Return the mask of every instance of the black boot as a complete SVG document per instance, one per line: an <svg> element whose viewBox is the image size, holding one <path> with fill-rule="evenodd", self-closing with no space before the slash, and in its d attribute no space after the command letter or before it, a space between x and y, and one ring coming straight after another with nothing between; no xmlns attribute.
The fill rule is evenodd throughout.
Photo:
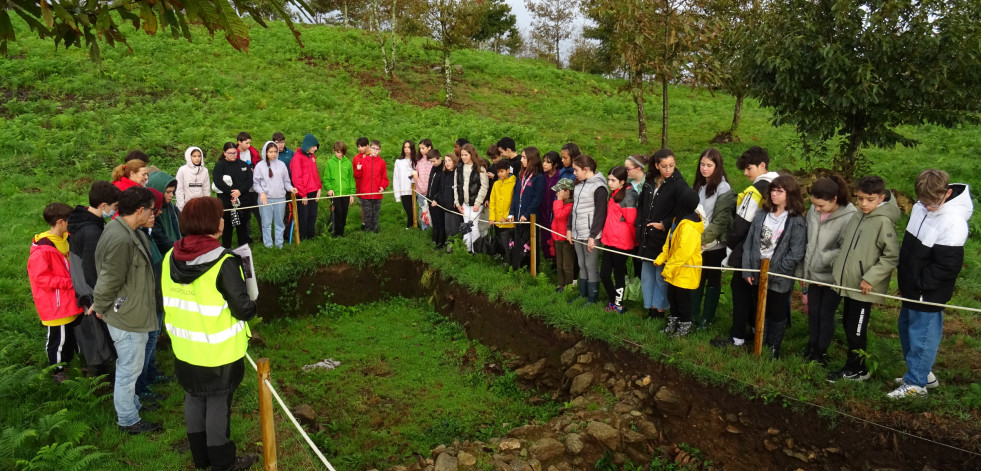
<svg viewBox="0 0 981 471"><path fill-rule="evenodd" d="M598 301L599 291L600 282L587 282L587 304L594 304Z"/></svg>
<svg viewBox="0 0 981 471"><path fill-rule="evenodd" d="M706 286L704 279L698 286L698 287L691 291L691 306L692 308L691 319L695 324L701 324L702 320L702 304Z"/></svg>
<svg viewBox="0 0 981 471"><path fill-rule="evenodd" d="M702 312L702 318L699 324L700 328L706 328L713 323L715 318L717 309L719 304L720 296L721 292L719 287L706 286L704 297L704 308Z"/></svg>
<svg viewBox="0 0 981 471"><path fill-rule="evenodd" d="M678 317L672 316L667 317L667 323L665 328L660 331L669 335L674 334L678 326Z"/></svg>
<svg viewBox="0 0 981 471"><path fill-rule="evenodd" d="M219 446L208 446L207 449L209 459L212 465L212 471L231 471L235 469L236 459L236 448L234 442L230 442Z"/></svg>
<svg viewBox="0 0 981 471"><path fill-rule="evenodd" d="M194 433L186 433L193 462L196 469L205 469L212 465L209 458L209 452L206 437L206 432L198 432Z"/></svg>
<svg viewBox="0 0 981 471"><path fill-rule="evenodd" d="M768 324L765 331L765 344L769 346L770 348L771 357L775 359L779 357L779 352L782 341L788 325L787 319L781 319L780 321L770 322Z"/></svg>

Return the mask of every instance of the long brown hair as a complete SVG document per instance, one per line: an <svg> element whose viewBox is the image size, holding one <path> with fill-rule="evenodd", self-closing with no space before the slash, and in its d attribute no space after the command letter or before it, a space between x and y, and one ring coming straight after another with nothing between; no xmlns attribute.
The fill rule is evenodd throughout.
<svg viewBox="0 0 981 471"><path fill-rule="evenodd" d="M727 181L727 176L724 168L721 154L718 149L711 147L704 150L700 156L697 162L694 183L692 187L697 193L704 186L706 197L710 197L714 195L718 186L724 179ZM700 167L700 163L703 158L707 158L715 164L715 170L711 176L707 179L701 174Z"/></svg>
<svg viewBox="0 0 981 471"><path fill-rule="evenodd" d="M269 160L267 151L270 146L276 146L278 152L278 147L274 141L270 141L270 144L267 144L263 149L263 154L262 156L265 161L267 165L268 175L271 179L274 175L271 169L271 164Z"/></svg>
<svg viewBox="0 0 981 471"><path fill-rule="evenodd" d="M621 165L622 166L616 166L610 169L609 175L624 183L623 184L613 197L615 203L621 203L625 197L627 188L630 184L626 167Z"/></svg>
<svg viewBox="0 0 981 471"><path fill-rule="evenodd" d="M780 175L771 182L767 187L762 207L766 212L774 212L776 208L772 202L771 193L772 189L777 188L783 189L786 193L786 209L791 216L796 215L804 214L804 204L800 187L796 179L791 175Z"/></svg>
<svg viewBox="0 0 981 471"><path fill-rule="evenodd" d="M530 146L523 149L521 152L525 154L526 166L521 171L520 178L525 178L526 174L533 176L537 174L542 174L543 170L541 156L539 149L536 147Z"/></svg>
<svg viewBox="0 0 981 471"><path fill-rule="evenodd" d="M480 171L487 171L487 164L485 160L477 153L475 146L467 142L461 146L461 156L463 151L465 151L470 155L471 163L476 169L480 169Z"/></svg>
<svg viewBox="0 0 981 471"><path fill-rule="evenodd" d="M134 159L127 162L114 168L112 175L112 181L118 181L125 177L127 178L147 166L146 162L138 159Z"/></svg>

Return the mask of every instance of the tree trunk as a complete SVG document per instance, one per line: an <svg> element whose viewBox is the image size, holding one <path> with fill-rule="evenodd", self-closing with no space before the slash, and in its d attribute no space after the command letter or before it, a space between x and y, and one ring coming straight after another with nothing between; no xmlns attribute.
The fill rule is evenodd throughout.
<svg viewBox="0 0 981 471"><path fill-rule="evenodd" d="M730 137L734 140L739 127L741 118L741 114L745 97L744 93L741 92L736 94L736 100L732 122L729 132L730 133Z"/></svg>
<svg viewBox="0 0 981 471"><path fill-rule="evenodd" d="M633 88L634 100L637 108L638 134L639 141L646 144L648 141L646 119L643 81L640 74L636 74L632 80L633 84Z"/></svg>
<svg viewBox="0 0 981 471"><path fill-rule="evenodd" d="M452 91L451 70L450 51L444 44L443 51L443 64L445 81L444 88L446 96L445 103L447 107L451 106L452 100Z"/></svg>
<svg viewBox="0 0 981 471"><path fill-rule="evenodd" d="M863 165L861 154L862 144L865 135L864 128L860 129L853 128L851 132L848 136L844 151L838 156L834 166L839 171L850 181L857 179L857 172Z"/></svg>
<svg viewBox="0 0 981 471"><path fill-rule="evenodd" d="M387 71L387 75L390 79L394 75L394 71L396 62L396 22L397 18L396 13L397 0L392 0L392 4L391 33L390 35L391 39L391 49L390 53L389 70Z"/></svg>
<svg viewBox="0 0 981 471"><path fill-rule="evenodd" d="M349 17L348 2L344 0L343 6L344 24L343 24L345 29L349 29Z"/></svg>
<svg viewBox="0 0 981 471"><path fill-rule="evenodd" d="M669 103L668 100L668 85L667 76L662 74L661 78L662 90L662 123L661 144L661 148L667 148L668 132Z"/></svg>

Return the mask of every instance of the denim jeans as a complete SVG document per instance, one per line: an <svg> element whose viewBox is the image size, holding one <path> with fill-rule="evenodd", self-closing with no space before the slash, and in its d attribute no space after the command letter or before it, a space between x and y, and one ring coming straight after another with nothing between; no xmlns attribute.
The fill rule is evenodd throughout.
<svg viewBox="0 0 981 471"><path fill-rule="evenodd" d="M148 339L145 350L144 363L141 373L137 380L135 391L138 395L146 391L155 378L159 375L159 370L156 368L155 357L157 342L161 331L160 330L164 313L158 310L157 317L157 321L158 330L150 332L148 332Z"/></svg>
<svg viewBox="0 0 981 471"><path fill-rule="evenodd" d="M642 268L641 283L645 309L654 308L660 310L669 310L669 303L667 297L667 285L662 276L663 266L654 266L650 261L643 261Z"/></svg>
<svg viewBox="0 0 981 471"><path fill-rule="evenodd" d="M113 340L117 355L113 403L117 414L117 422L119 426L128 426L133 425L140 421L139 410L141 406L139 399L135 392L136 381L142 371L146 346L149 335L145 332L132 332L119 329L109 325L108 327L110 335Z"/></svg>
<svg viewBox="0 0 981 471"><path fill-rule="evenodd" d="M285 227L283 222L285 217L286 205L281 203L285 202L285 198L267 198L267 205L263 205L258 208L264 226L260 226L264 247L272 247L275 242L275 247L282 248L284 241L283 235ZM272 234L269 233L270 225L273 225Z"/></svg>
<svg viewBox="0 0 981 471"><path fill-rule="evenodd" d="M906 383L922 387L928 383L927 378L932 369L942 337L943 312L927 312L910 309L904 306L899 313L898 327L903 355L907 365L907 371L903 378Z"/></svg>

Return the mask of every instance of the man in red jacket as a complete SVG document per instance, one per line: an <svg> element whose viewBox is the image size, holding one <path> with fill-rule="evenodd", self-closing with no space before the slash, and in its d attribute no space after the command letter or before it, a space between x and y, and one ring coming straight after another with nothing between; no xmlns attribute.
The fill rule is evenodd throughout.
<svg viewBox="0 0 981 471"><path fill-rule="evenodd" d="M67 220L73 208L63 203L51 203L44 208L43 217L50 227L49 231L34 236L27 267L29 278L36 307L41 321L48 328L46 349L50 365L70 363L77 348L73 328L82 309L76 302L68 261ZM66 379L65 367L59 366L52 377L59 383Z"/></svg>

